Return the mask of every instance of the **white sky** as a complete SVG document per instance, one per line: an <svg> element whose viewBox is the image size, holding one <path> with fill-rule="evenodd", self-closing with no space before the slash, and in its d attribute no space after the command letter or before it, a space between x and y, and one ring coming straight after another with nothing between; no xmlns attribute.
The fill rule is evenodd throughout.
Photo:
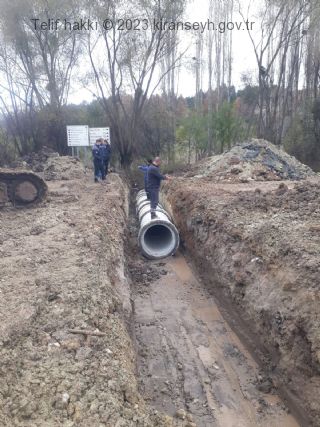
<svg viewBox="0 0 320 427"><path fill-rule="evenodd" d="M238 90L242 85L241 80L241 74L248 71L252 71L256 70L256 65L253 48L247 31L243 29L239 31L235 29L233 33L233 83ZM204 22L208 19L209 11L208 0L193 0L188 6L185 20L200 21ZM181 70L180 78L179 91L183 96L193 96L195 92L195 76L187 70ZM253 16L253 12L257 9L257 3L262 3L260 0L255 2L256 6L250 4L250 12L249 20L253 21L257 21L256 17ZM235 4L234 11L233 21L243 21L238 11L238 6ZM246 15L246 11L250 0L242 0L243 13ZM195 46L194 44L190 46L188 55L195 56ZM207 76L204 71L203 80L203 89L207 90ZM258 29L258 25L256 24L252 27ZM222 37L228 33L226 32Z"/></svg>
<svg viewBox="0 0 320 427"><path fill-rule="evenodd" d="M241 76L243 73L250 72L257 74L257 69L252 45L246 30L235 30L233 32L233 83L238 90L242 87ZM199 21L206 22L209 15L209 9L208 0L191 0L187 7L185 21L189 21L194 22ZM182 66L179 73L178 84L178 94L185 96L193 96L195 93L195 75L191 72L189 68ZM252 0L241 0L242 7L245 15L247 10L248 4L250 4L249 20L256 22L253 27L256 34L256 38L259 37L259 28L258 19L256 15L258 7L264 2L255 0L254 5ZM93 98L92 94L84 88L78 88L70 93L69 102L77 104L85 100L89 103ZM183 49L188 48L186 55L187 59L195 56L195 44L190 35L187 31L180 32ZM235 4L233 21L242 21L241 17L237 11L238 7L235 0ZM204 71L203 78L203 89L206 90L207 86L207 77Z"/></svg>

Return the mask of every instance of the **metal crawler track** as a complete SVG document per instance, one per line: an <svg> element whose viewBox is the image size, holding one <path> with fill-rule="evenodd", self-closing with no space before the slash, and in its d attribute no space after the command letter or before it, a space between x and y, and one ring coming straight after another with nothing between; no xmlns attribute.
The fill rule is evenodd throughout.
<svg viewBox="0 0 320 427"><path fill-rule="evenodd" d="M2 207L9 203L16 207L31 207L39 203L44 200L47 194L47 186L42 178L32 172L24 171L11 171L3 169L0 169L0 207Z"/></svg>

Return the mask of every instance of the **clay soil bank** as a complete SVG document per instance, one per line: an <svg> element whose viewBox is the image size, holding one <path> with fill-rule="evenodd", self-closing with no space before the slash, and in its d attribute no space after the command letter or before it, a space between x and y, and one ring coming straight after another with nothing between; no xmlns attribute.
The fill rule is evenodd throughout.
<svg viewBox="0 0 320 427"><path fill-rule="evenodd" d="M317 178L297 182L275 181L234 183L221 180L217 182L206 176L178 178L165 185L163 191L163 200L173 216L182 238L182 246L192 260L206 288L224 308L230 324L242 337L266 372L270 389L276 390L289 400L303 426L320 426L320 320L319 316L320 238L320 184Z"/></svg>
<svg viewBox="0 0 320 427"><path fill-rule="evenodd" d="M135 353L126 327L127 281L124 272L124 242L126 238L128 207L128 191L119 176L113 174L108 177L108 183L94 184L91 174L86 176L80 163L71 158L56 158L52 169L48 200L36 208L24 210L9 208L0 210L0 427L7 427L97 427L168 426L169 421L147 405L138 392L135 371ZM70 174L70 163L76 173Z"/></svg>

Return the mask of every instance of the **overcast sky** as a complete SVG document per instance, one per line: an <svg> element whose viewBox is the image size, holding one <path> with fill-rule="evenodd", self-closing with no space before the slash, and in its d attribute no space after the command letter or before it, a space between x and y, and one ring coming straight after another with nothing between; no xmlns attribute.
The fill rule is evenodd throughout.
<svg viewBox="0 0 320 427"><path fill-rule="evenodd" d="M256 70L256 65L253 48L247 32L243 30L233 30L233 50L234 54L233 61L233 84L238 88L242 87L241 78L242 73ZM186 20L201 21L205 22L208 18L208 0L195 0L189 4L187 11L187 18ZM181 70L180 77L179 92L184 95L194 95L195 89L195 77L187 70ZM250 3L250 11L249 19L253 21L258 20L254 14L257 10L257 5L259 1L255 0L255 7L250 0L241 0L244 15L245 14ZM238 7L236 4L234 11L233 21L243 21L238 11ZM191 43L189 50L188 55L195 56L195 44ZM204 73L203 86L206 91L207 88L207 77ZM257 22L253 27L256 33L259 27Z"/></svg>
<svg viewBox="0 0 320 427"><path fill-rule="evenodd" d="M256 75L256 64L252 45L246 30L233 30L233 83L238 90L242 87L241 76L243 73L252 72ZM189 2L184 21L189 21L193 22L198 21L206 22L208 18L208 0L195 0ZM179 71L178 88L178 94L185 96L193 96L195 93L195 77L188 67L182 66ZM257 11L263 0L256 1L248 0L241 0L242 7L245 15L249 4L250 4L249 20L255 22L253 29L257 41L259 37L259 25L257 15ZM181 43L184 49L188 48L186 55L186 61L195 56L195 43L189 32L180 32L181 39ZM93 99L92 93L83 88L71 92L69 101L73 103L79 103L85 100L89 102ZM243 21L238 12L237 4L234 9L234 14L233 21ZM205 72L203 78L203 89L207 90L207 77Z"/></svg>

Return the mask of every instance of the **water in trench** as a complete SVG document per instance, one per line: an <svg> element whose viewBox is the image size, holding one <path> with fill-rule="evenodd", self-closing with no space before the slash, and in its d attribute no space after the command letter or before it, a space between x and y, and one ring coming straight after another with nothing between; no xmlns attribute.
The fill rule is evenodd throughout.
<svg viewBox="0 0 320 427"><path fill-rule="evenodd" d="M272 427L295 427L299 426L276 393L268 379L263 377L256 363L223 318L215 301L196 278L184 257L180 253L163 261L148 261L139 256L132 258L130 270L132 274L132 296L134 304L134 336L137 353L137 372L141 392L150 405L162 412L175 416L179 410L182 417L186 414L199 427L251 427L255 426Z"/></svg>

